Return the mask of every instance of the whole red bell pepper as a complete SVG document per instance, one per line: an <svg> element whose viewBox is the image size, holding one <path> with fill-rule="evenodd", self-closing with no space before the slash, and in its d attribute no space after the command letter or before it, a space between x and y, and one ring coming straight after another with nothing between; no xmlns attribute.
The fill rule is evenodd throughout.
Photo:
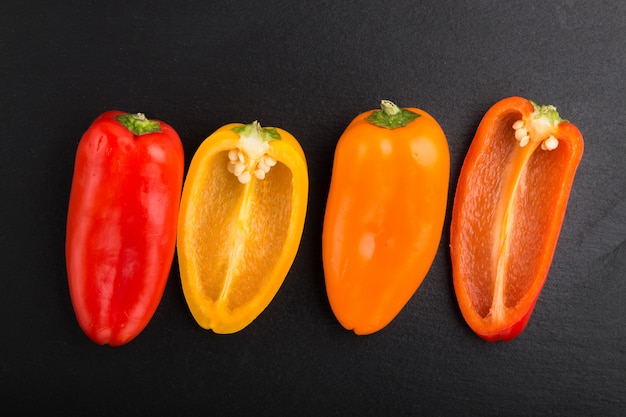
<svg viewBox="0 0 626 417"><path fill-rule="evenodd" d="M70 296L79 325L89 338L98 344L123 345L137 336L149 322L160 302L171 267L175 248L177 219L184 171L184 152L179 136L172 127L158 120L147 120L143 114L130 114L119 111L108 111L99 116L82 136L77 149L68 211L66 237L66 259Z"/></svg>

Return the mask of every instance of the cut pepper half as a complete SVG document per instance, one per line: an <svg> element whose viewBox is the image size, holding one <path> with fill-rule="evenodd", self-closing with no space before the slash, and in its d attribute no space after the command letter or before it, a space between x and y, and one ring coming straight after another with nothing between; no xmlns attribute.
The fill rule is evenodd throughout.
<svg viewBox="0 0 626 417"><path fill-rule="evenodd" d="M263 128L256 122L250 124L229 124L219 129L203 142L192 159L183 189L179 219L177 248L183 292L193 317L201 327L220 333L234 333L249 325L269 304L281 286L296 256L304 226L308 194L308 175L304 152L293 136L280 128Z"/></svg>
<svg viewBox="0 0 626 417"><path fill-rule="evenodd" d="M476 334L489 341L509 340L520 334L529 320L547 276L562 225L575 173L583 153L583 137L574 125L561 119L554 106L540 106L521 97L510 97L495 104L485 115L480 123L463 165L457 186L452 215L450 243L454 288L463 317Z"/></svg>

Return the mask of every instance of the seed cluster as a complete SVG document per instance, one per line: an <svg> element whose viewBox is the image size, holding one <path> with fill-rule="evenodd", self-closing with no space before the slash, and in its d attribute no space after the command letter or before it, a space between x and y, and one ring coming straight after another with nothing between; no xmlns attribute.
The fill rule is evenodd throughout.
<svg viewBox="0 0 626 417"><path fill-rule="evenodd" d="M245 153L238 149L233 149L228 152L228 157L229 161L227 167L228 171L236 176L240 183L247 184L251 179L253 174L258 180L263 180L272 167L276 165L277 161L266 153L256 160L250 160Z"/></svg>
<svg viewBox="0 0 626 417"><path fill-rule="evenodd" d="M515 131L515 138L519 143L519 147L525 147L530 141L530 136L528 131L523 120L517 120L512 126ZM554 135L550 135L549 137L542 141L541 146L541 150L553 150L557 148L559 143L558 139Z"/></svg>

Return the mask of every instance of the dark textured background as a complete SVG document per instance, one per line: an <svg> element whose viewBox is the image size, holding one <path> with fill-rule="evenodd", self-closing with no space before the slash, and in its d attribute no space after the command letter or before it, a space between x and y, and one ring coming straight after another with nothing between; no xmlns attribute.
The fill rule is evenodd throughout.
<svg viewBox="0 0 626 417"><path fill-rule="evenodd" d="M57 412L63 415L266 415L371 416L404 415L621 416L626 414L626 53L626 3L621 1L328 1L206 2L177 0L147 2L45 1L2 2L0 9L1 156L0 293L0 399L4 409ZM377 107L381 98L424 109L439 121L449 140L451 155L451 202L462 161L482 115L497 100L518 94L543 104L552 104L582 131L586 146L548 279L526 331L512 342L489 344L474 335L460 316L452 286L448 244L449 209L440 249L429 274L407 306L387 328L369 337L356 337L336 322L325 295L321 258L321 227L334 147L345 126L360 112ZM94 118L109 108L143 113L174 125L183 140L187 165L201 141L224 123L255 121L287 129L300 140L308 158L311 186L307 222L298 257L273 303L253 324L235 335L221 336L202 330L193 320L182 297L176 260L159 309L145 331L130 344L119 348L96 346L78 328L70 302L64 260L65 220L75 151L79 138Z"/></svg>

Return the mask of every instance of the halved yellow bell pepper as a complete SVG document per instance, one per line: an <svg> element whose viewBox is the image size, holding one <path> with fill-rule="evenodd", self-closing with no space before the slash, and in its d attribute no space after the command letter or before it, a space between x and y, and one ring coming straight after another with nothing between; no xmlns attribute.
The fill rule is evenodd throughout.
<svg viewBox="0 0 626 417"><path fill-rule="evenodd" d="M303 231L308 199L308 173L305 155L298 141L285 130L278 128L263 128L256 122L247 125L236 123L223 126L208 137L200 146L192 159L183 188L179 218L177 248L183 292L191 313L200 326L218 333L234 333L249 325L270 303L284 281L296 256Z"/></svg>

